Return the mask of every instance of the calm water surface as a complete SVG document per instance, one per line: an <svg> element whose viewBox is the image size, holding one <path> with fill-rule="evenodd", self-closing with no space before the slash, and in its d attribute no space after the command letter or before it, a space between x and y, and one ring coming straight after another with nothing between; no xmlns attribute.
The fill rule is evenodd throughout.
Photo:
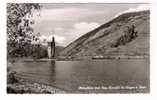
<svg viewBox="0 0 157 100"><path fill-rule="evenodd" d="M16 71L21 74L19 75L22 77L31 80L51 85L70 91L77 91L82 92L86 90L80 90L79 87L84 87L91 86L95 87L96 86L136 86L140 85L144 86L149 87L149 63L148 59L122 59L120 60L102 60L82 61L51 61L31 62L16 62L11 65L11 69ZM102 92L101 90L97 90L98 92Z"/></svg>

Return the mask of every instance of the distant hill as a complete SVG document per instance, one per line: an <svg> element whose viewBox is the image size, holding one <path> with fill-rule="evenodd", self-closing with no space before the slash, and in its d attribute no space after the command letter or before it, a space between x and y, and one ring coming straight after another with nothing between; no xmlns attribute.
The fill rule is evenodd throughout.
<svg viewBox="0 0 157 100"><path fill-rule="evenodd" d="M121 56L125 55L128 56L128 55L133 56L148 56L149 54L149 37L150 31L149 24L150 26L149 19L150 21L149 14L150 16L150 11L141 11L139 12L134 12L126 13L121 15L93 30L82 36L64 48L64 50L60 52L60 55L65 56L81 57L84 56L95 56L100 55L104 56L108 55Z"/></svg>
<svg viewBox="0 0 157 100"><path fill-rule="evenodd" d="M58 56L60 52L65 48L61 46L56 46L56 56Z"/></svg>

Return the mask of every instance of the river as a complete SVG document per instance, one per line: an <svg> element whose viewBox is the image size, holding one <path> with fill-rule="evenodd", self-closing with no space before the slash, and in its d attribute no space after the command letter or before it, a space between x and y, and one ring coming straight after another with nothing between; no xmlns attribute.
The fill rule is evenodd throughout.
<svg viewBox="0 0 157 100"><path fill-rule="evenodd" d="M146 87L145 90L149 91L149 60L147 59L123 59L115 60L117 59L113 59L111 60L94 60L74 61L23 61L19 61L15 62L8 66L12 67L11 68L11 70L17 71L20 75L20 77L26 78L26 79L51 85L71 92L86 93L90 92L92 93L117 92L118 92L120 88L116 90L110 89L107 88L109 87L124 86L131 87L142 86ZM125 92L125 91L129 92L129 88L126 88L122 91ZM101 88L99 87L103 87L103 89Z"/></svg>

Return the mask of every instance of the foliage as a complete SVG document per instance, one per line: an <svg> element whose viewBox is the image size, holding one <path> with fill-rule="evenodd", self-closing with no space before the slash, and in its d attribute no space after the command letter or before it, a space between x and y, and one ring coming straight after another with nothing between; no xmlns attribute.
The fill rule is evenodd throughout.
<svg viewBox="0 0 157 100"><path fill-rule="evenodd" d="M7 6L7 41L8 49L7 47L8 52L8 56L27 56L30 48L31 48L31 42L35 37L33 33L33 29L31 28L31 24L34 24L34 21L30 18L33 17L33 11L38 11L42 8L41 7L39 4L33 3L8 3Z"/></svg>
<svg viewBox="0 0 157 100"><path fill-rule="evenodd" d="M47 57L48 53L47 55L47 51L46 47L43 46L39 44L40 45L34 45L32 46L32 50L30 55L34 58L36 59L40 58L44 58Z"/></svg>

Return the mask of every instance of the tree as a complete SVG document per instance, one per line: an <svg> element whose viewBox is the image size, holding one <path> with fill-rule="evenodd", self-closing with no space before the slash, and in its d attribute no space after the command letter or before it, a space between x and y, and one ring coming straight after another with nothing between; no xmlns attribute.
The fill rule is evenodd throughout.
<svg viewBox="0 0 157 100"><path fill-rule="evenodd" d="M26 56L25 50L26 46L28 50L28 45L30 45L33 34L33 30L30 25L35 23L34 22L34 21L30 19L33 15L33 11L37 11L41 9L41 5L34 3L8 3L7 6L7 41L8 49L7 47L8 53L8 55L16 56L18 55L22 56Z"/></svg>

